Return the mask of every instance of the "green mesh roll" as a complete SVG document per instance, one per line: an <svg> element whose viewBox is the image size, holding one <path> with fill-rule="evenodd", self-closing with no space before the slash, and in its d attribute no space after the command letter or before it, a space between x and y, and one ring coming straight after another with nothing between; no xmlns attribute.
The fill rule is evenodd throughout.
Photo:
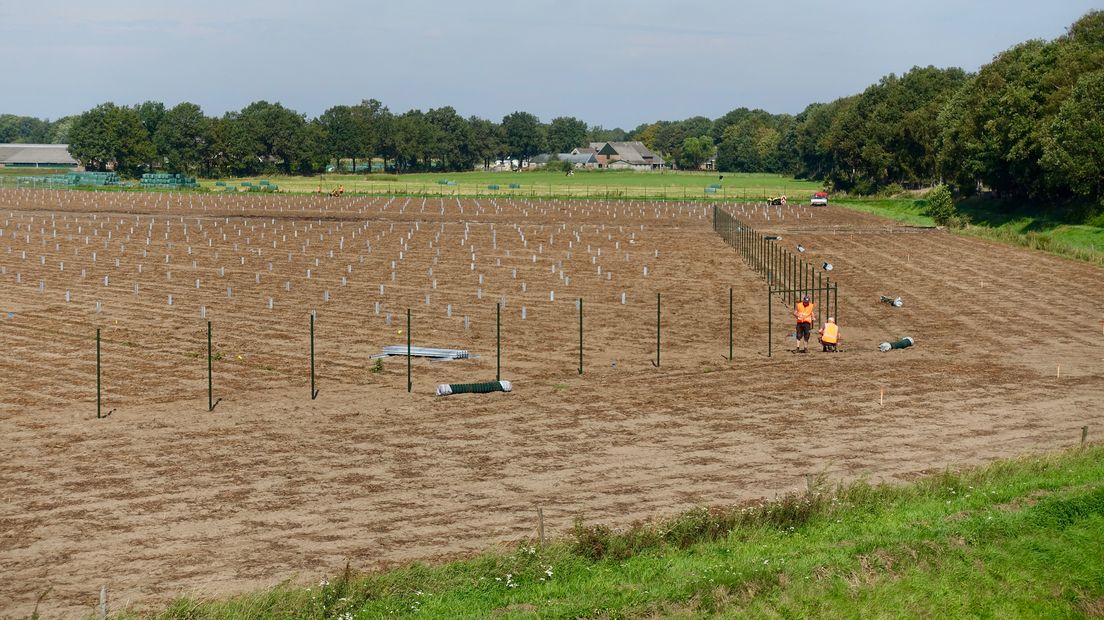
<svg viewBox="0 0 1104 620"><path fill-rule="evenodd" d="M896 349L904 349L913 346L914 342L911 337L905 337L894 342L884 342L879 345L879 351L886 352Z"/></svg>
<svg viewBox="0 0 1104 620"><path fill-rule="evenodd" d="M512 392L512 384L508 381L491 381L487 382L462 384L442 384L437 387L437 396L442 396L454 394L473 393Z"/></svg>

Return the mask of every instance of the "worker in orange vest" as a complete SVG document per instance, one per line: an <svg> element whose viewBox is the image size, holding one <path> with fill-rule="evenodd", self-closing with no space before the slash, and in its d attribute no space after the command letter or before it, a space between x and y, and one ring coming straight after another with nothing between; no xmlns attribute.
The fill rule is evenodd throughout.
<svg viewBox="0 0 1104 620"><path fill-rule="evenodd" d="M799 347L795 352L806 353L809 339L811 334L811 330L815 315L815 304L811 302L809 296L805 295L800 302L796 304L793 315L797 320L795 337L796 337Z"/></svg>
<svg viewBox="0 0 1104 620"><path fill-rule="evenodd" d="M820 342L823 347L823 352L836 352L838 349L838 345L841 339L839 327L835 322L834 317L828 317L826 324L819 329L818 333Z"/></svg>

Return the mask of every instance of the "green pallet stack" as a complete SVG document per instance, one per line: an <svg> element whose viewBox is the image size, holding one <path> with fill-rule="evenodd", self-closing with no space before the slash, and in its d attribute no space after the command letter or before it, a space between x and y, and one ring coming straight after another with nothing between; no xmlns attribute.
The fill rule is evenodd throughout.
<svg viewBox="0 0 1104 620"><path fill-rule="evenodd" d="M246 188L246 191L257 192L274 192L278 191L278 186L267 180L261 180L255 185L250 182L243 182L241 185Z"/></svg>
<svg viewBox="0 0 1104 620"><path fill-rule="evenodd" d="M122 185L118 176L115 172L69 172L64 175L24 176L17 177L17 183L24 184L44 184L56 186L117 186Z"/></svg>
<svg viewBox="0 0 1104 620"><path fill-rule="evenodd" d="M164 173L148 173L143 175L140 184L144 188L173 189L196 189L198 186L194 177L186 177L182 174Z"/></svg>

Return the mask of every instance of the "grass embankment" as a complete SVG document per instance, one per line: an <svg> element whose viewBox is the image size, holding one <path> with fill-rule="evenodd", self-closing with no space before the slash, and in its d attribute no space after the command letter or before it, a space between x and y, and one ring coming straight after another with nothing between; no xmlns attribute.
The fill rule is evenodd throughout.
<svg viewBox="0 0 1104 620"><path fill-rule="evenodd" d="M288 585L226 601L204 602L180 599L158 614L157 618L373 618L386 616L461 617L872 617L909 616L1078 617L1104 614L1104 446L1094 446L1062 453L1004 461L960 473L941 473L904 486L876 486L856 482L833 490L821 488L754 507L726 510L697 510L663 523L615 532L601 526L577 526L574 538L541 548L533 543L439 566L415 565L376 574L344 573L307 589Z"/></svg>
<svg viewBox="0 0 1104 620"><path fill-rule="evenodd" d="M1040 215L1035 207L1004 203L992 200L975 199L960 203L957 208L970 219L971 225L954 231L961 234L983 238L1043 251L1104 266L1104 213L1091 219L1062 213L1052 216ZM936 223L925 213L925 201L911 198L877 198L867 199L846 197L834 200L833 203L847 208L879 215L910 225L932 226Z"/></svg>
<svg viewBox="0 0 1104 620"><path fill-rule="evenodd" d="M890 198L867 198L845 197L831 199L831 204L854 210L882 216L904 224L916 226L935 226L934 220L926 214L926 205L922 200Z"/></svg>
<svg viewBox="0 0 1104 620"><path fill-rule="evenodd" d="M652 172L581 170L569 177L560 172L536 170L520 172L492 172L381 174L327 174L314 177L281 176L223 179L228 184L237 185L244 181L256 184L263 178L276 183L281 191L304 193L316 192L320 187L324 193L344 184L346 193L473 197L488 196L550 198L604 198L754 200L785 194L805 200L820 188L822 184L774 174L724 173L722 181L719 173L668 171ZM201 181L205 188L214 188L215 179ZM714 192L705 191L713 184L720 184ZM445 186L442 181L455 183ZM489 189L496 184L499 189Z"/></svg>
<svg viewBox="0 0 1104 620"><path fill-rule="evenodd" d="M974 199L959 204L958 208L969 216L974 225L962 230L967 234L1027 247L1104 265L1104 212L1090 218L1063 208L1052 214L1039 214L1038 205L1027 205L994 200Z"/></svg>

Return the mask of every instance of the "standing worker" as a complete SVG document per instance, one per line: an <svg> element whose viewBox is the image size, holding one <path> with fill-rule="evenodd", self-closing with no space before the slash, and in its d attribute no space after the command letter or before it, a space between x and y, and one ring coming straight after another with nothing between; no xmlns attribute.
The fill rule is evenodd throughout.
<svg viewBox="0 0 1104 620"><path fill-rule="evenodd" d="M793 315L797 320L795 336L800 347L793 352L807 353L807 348L815 313L815 304L811 302L809 296L805 295L802 299L795 307Z"/></svg>
<svg viewBox="0 0 1104 620"><path fill-rule="evenodd" d="M834 317L828 317L825 325L818 330L820 344L823 346L823 352L837 352L839 343L841 338L839 327L835 322Z"/></svg>

